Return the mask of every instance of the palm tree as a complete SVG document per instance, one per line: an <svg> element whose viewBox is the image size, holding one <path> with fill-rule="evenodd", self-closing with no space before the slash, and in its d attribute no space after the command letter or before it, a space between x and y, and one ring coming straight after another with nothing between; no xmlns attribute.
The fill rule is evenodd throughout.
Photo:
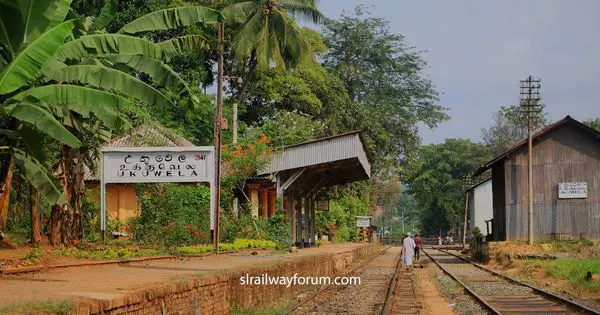
<svg viewBox="0 0 600 315"><path fill-rule="evenodd" d="M286 65L300 63L309 55L310 49L302 38L294 17L310 21L316 24L324 22L325 18L317 8L317 0L235 0L221 11L228 21L242 23L241 28L232 41L234 55L239 59L248 59L251 70L256 64L269 66L273 63L281 69L285 69Z"/></svg>

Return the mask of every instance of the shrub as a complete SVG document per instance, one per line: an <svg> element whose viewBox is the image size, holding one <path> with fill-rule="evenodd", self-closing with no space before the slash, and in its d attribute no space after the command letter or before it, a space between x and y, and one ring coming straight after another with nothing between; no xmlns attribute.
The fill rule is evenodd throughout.
<svg viewBox="0 0 600 315"><path fill-rule="evenodd" d="M31 249L30 249L28 253L22 258L22 262L20 262L24 265L29 265L36 264L40 262L44 254L43 248L39 247L35 247Z"/></svg>
<svg viewBox="0 0 600 315"><path fill-rule="evenodd" d="M478 227L475 227L472 232L471 238L469 240L469 244L471 251L472 255L472 259L476 261L482 261L484 257L483 258L483 254L482 249L480 244L484 241L484 237L483 235Z"/></svg>
<svg viewBox="0 0 600 315"><path fill-rule="evenodd" d="M210 191L209 187L171 184L155 185L148 189L139 189L138 192L141 208L140 216L130 221L130 229L135 240L145 244L165 245L169 246L199 244L204 244L210 241Z"/></svg>
<svg viewBox="0 0 600 315"><path fill-rule="evenodd" d="M263 218L252 218L250 215L242 214L237 217L230 214L223 218L223 236L222 241L226 243L234 243L241 239L247 239L256 240L263 239L271 241L276 244L278 249L288 248L291 244L291 237L287 223L283 214L279 213L267 219Z"/></svg>
<svg viewBox="0 0 600 315"><path fill-rule="evenodd" d="M225 252L234 251L238 251L250 249L276 249L278 246L278 244L272 241L266 240L244 239L239 239L231 243L219 243L219 251ZM185 256L200 255L207 253L210 253L214 251L214 245L197 245L195 246L184 246L176 248L175 253Z"/></svg>

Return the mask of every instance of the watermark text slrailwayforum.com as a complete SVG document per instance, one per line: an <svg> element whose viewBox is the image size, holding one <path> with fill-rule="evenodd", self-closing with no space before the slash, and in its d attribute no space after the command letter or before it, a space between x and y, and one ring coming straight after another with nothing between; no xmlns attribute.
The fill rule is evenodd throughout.
<svg viewBox="0 0 600 315"><path fill-rule="evenodd" d="M297 272L292 276L270 276L266 273L258 276L253 276L249 274L240 277L240 285L284 285L287 287L294 285L361 285L361 278L357 276L345 276L333 277L324 276L320 277L314 276L299 276Z"/></svg>

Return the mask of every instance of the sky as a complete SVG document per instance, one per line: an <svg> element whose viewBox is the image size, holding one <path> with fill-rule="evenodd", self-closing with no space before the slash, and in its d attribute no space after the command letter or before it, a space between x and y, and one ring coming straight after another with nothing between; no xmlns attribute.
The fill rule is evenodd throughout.
<svg viewBox="0 0 600 315"><path fill-rule="evenodd" d="M358 4L369 5L372 15L389 20L391 31L404 35L407 44L426 51L422 56L429 63L425 73L441 93L439 104L447 108L451 119L433 130L421 126L420 135L424 143L441 143L446 138L468 138L480 142L482 128L488 128L493 122L493 114L502 106L519 104L519 81L525 79L530 75L541 79L541 93L550 121L558 120L567 115L579 120L600 117L598 102L600 98L600 1L594 0L484 0L405 0L321 0L319 7L328 18L338 18L344 11L350 15Z"/></svg>

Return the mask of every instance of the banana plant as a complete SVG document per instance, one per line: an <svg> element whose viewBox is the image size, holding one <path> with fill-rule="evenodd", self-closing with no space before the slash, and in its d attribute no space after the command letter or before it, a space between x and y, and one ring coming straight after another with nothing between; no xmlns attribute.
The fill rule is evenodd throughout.
<svg viewBox="0 0 600 315"><path fill-rule="evenodd" d="M0 148L3 159L0 169L0 217L6 213L13 164L21 167L26 177L39 192L52 203L63 204L70 202L59 188L46 162L40 160L40 147L32 143L32 133L43 133L57 141L65 152L72 152L81 147L83 125L80 119L92 116L108 128L115 128L126 123L118 114L118 107L130 105L131 98L159 106L169 106L173 104L155 87L159 86L189 91L187 85L167 64L171 57L187 49L205 46L208 41L197 36L188 36L157 43L132 35L154 30L167 29L189 25L200 22L215 23L222 18L218 12L201 7L174 8L149 14L128 24L117 34L107 34L104 29L114 15L114 2L108 2L98 18L84 20L77 36L73 31L76 19L66 20L71 0L28 0L0 0L0 53L6 62L0 64L0 113L9 120L6 128L0 130L3 144ZM155 82L151 85L130 74L130 69L148 74ZM70 169L63 165L63 170Z"/></svg>

